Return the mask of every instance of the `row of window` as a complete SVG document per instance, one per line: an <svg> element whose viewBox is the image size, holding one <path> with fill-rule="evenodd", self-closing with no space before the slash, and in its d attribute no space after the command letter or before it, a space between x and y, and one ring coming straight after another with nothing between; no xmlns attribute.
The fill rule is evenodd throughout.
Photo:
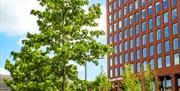
<svg viewBox="0 0 180 91"><path fill-rule="evenodd" d="M118 35L118 34L115 33L113 37L113 41L112 38L112 36L109 37L109 43L111 44L113 42L117 42L118 40L116 39L119 39L119 42L120 40L121 42L123 38L126 39L130 37L133 37L133 34L140 34L140 30L138 25L137 27L136 25L135 30L131 27L129 30L125 29L122 33L120 30L119 35L119 36ZM172 30L172 35L174 35L178 34L178 25L179 24L176 23L172 24L172 29L168 29L170 28L168 26L164 27L163 31L159 29L155 31L156 35L156 40L159 40L163 38L162 36L163 34L164 38L168 38L170 35L170 30ZM154 36L153 32L149 32L149 42L153 42L154 40ZM142 41L143 45L146 44L147 36L145 33L143 36L142 34ZM140 39L138 36L136 39L137 43L140 43L137 41L140 41ZM143 24L142 22L142 26L143 28ZM141 30L144 31L144 29ZM160 34L163 33L162 35ZM120 37L118 38L117 37Z"/></svg>
<svg viewBox="0 0 180 91"><path fill-rule="evenodd" d="M130 23L130 25L134 23L132 22L138 22L139 20L139 16L138 12L133 15L135 16L131 15L127 18L122 19L123 21L122 23L121 19L118 23L119 27L117 28L121 29L123 25L124 26L128 26ZM145 21L141 23L141 24L143 31L147 30L147 29L151 30L153 27L153 19L151 18L147 21L149 22L145 22ZM172 8L171 15L171 20L173 20L177 19L177 10L175 7L173 10ZM163 15L163 22L164 24L169 22L168 16L169 14L168 12L164 12ZM157 15L155 19L155 24L156 26L160 26L161 24L160 19L161 21L160 17L161 19L160 15ZM146 14L144 8L142 11L142 19L145 19L146 18ZM109 15L109 23L113 22L112 21L112 17L113 16ZM109 33L113 32L112 31L112 27L110 24L109 29ZM116 23L112 24L114 25L114 31L116 31ZM114 22L116 19L116 11L114 14ZM146 28L146 24L148 23L148 28Z"/></svg>
<svg viewBox="0 0 180 91"><path fill-rule="evenodd" d="M125 3L129 0L123 0L125 1L121 0L117 0L119 1L117 3L116 0L111 4L110 2L108 6L108 11L111 12L114 8L114 11L117 7L116 7L118 3L118 7L121 7L122 5L127 4ZM138 2L140 1L140 0L135 0L134 3L131 3L127 5L124 7L123 6L124 9L124 11L125 13L128 9L130 13L131 12L133 11L131 10L135 10L139 8ZM162 5L163 9L167 9L168 7L168 0L162 0ZM155 6L156 11L160 10L160 6L161 8L160 3L161 2L156 2L154 6ZM177 5L175 4L177 3L176 0L171 0L171 6ZM145 0L141 0L141 2L141 6L145 6ZM150 2L152 1L148 0L148 3L152 3Z"/></svg>
<svg viewBox="0 0 180 91"><path fill-rule="evenodd" d="M165 63L165 67L170 67L171 63L170 62L171 58L170 60L170 55L166 55L164 59L164 62L162 58L163 57L158 57L157 60L157 68L159 69L163 67L163 63ZM136 63L136 71L137 73L140 72L141 68L141 64L142 66L144 71L145 70L146 71L147 70L147 66L148 62L147 61L143 61L143 63L142 64L139 62ZM179 65L180 64L179 53L175 53L174 55L173 53L174 65ZM114 76L118 76L122 76L123 71L123 67L120 67L119 70L119 75L118 74L118 68L114 68L114 72ZM151 59L149 65L150 63L150 69L154 69L155 65L154 63L155 63L154 59ZM131 64L131 72L134 73L135 69L134 71L135 65L133 64ZM111 72L113 71L111 68L110 71L110 77L113 77L113 73Z"/></svg>
<svg viewBox="0 0 180 91"><path fill-rule="evenodd" d="M137 49L136 51L136 55L135 55L137 60L139 60L142 54L143 59L144 58L148 56L147 54L149 54L149 56L154 56L155 52L154 54L155 50L158 55L161 54L162 54L162 45L161 43L157 43L156 46L156 51L154 45L150 45L149 48L144 47L143 49L142 47L142 53L140 49ZM177 50L179 46L178 38L174 38L173 41L173 47L171 47L170 46L170 41L168 40L164 42L164 52L170 52L171 48L173 48L174 51L175 50ZM134 59L134 54L135 54L132 50L129 55L130 56L130 60L133 61ZM128 62L128 53L126 53L125 52L124 57L125 62ZM128 50L128 46L126 41L124 44L124 49L125 51ZM122 44L120 42L119 47L119 52L122 53ZM117 51L117 46L115 45L113 49L114 49L114 54L116 54L118 50ZM122 61L122 54L121 54L119 58L120 60L121 61ZM133 48L133 45L130 45L130 48ZM149 53L147 53L148 49L149 49ZM114 59L118 59L116 57L116 55ZM119 62L121 63L123 62ZM130 42L131 44L131 41Z"/></svg>

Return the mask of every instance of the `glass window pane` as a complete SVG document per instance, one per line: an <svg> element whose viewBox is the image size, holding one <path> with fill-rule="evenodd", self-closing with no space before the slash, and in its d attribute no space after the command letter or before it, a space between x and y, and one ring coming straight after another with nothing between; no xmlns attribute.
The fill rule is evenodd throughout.
<svg viewBox="0 0 180 91"><path fill-rule="evenodd" d="M131 52L130 55L130 60L133 61L134 59L134 52Z"/></svg>
<svg viewBox="0 0 180 91"><path fill-rule="evenodd" d="M131 64L131 72L134 73L134 64Z"/></svg>
<svg viewBox="0 0 180 91"><path fill-rule="evenodd" d="M160 57L158 57L158 68L162 68L162 58Z"/></svg>
<svg viewBox="0 0 180 91"><path fill-rule="evenodd" d="M137 23L139 19L139 15L137 11L135 14L135 20Z"/></svg>
<svg viewBox="0 0 180 91"><path fill-rule="evenodd" d="M155 5L155 7L156 13L160 11L160 3L158 1Z"/></svg>
<svg viewBox="0 0 180 91"><path fill-rule="evenodd" d="M139 47L140 45L140 37L137 37L136 40L136 46Z"/></svg>
<svg viewBox="0 0 180 91"><path fill-rule="evenodd" d="M164 23L167 23L168 21L168 12L165 12L164 15Z"/></svg>
<svg viewBox="0 0 180 91"><path fill-rule="evenodd" d="M151 29L153 28L153 21L154 20L150 19L148 21L149 25L148 23L149 29Z"/></svg>
<svg viewBox="0 0 180 91"><path fill-rule="evenodd" d="M133 35L133 28L131 26L130 31L130 37L134 36Z"/></svg>
<svg viewBox="0 0 180 91"><path fill-rule="evenodd" d="M123 60L122 55L121 56L120 54L119 59L120 64L122 64Z"/></svg>
<svg viewBox="0 0 180 91"><path fill-rule="evenodd" d="M121 18L122 14L121 15L121 10L118 10L118 17Z"/></svg>
<svg viewBox="0 0 180 91"><path fill-rule="evenodd" d="M167 9L168 5L168 0L163 0L163 8L166 9Z"/></svg>
<svg viewBox="0 0 180 91"><path fill-rule="evenodd" d="M122 44L120 42L119 47L119 52L122 52Z"/></svg>
<svg viewBox="0 0 180 91"><path fill-rule="evenodd" d="M152 44L150 47L150 56L153 56L154 54L154 46Z"/></svg>
<svg viewBox="0 0 180 91"><path fill-rule="evenodd" d="M166 67L169 67L170 65L170 56L169 55L165 57L166 63Z"/></svg>
<svg viewBox="0 0 180 91"><path fill-rule="evenodd" d="M143 37L142 42L144 46L146 43L146 35L143 35Z"/></svg>
<svg viewBox="0 0 180 91"><path fill-rule="evenodd" d="M136 50L136 58L137 60L140 59L140 50Z"/></svg>
<svg viewBox="0 0 180 91"><path fill-rule="evenodd" d="M135 0L135 9L138 9L138 0Z"/></svg>
<svg viewBox="0 0 180 91"><path fill-rule="evenodd" d="M161 39L161 30L157 30L156 33L156 39L159 40Z"/></svg>
<svg viewBox="0 0 180 91"><path fill-rule="evenodd" d="M136 30L136 34L139 34L140 32L139 26L138 23L135 27Z"/></svg>
<svg viewBox="0 0 180 91"><path fill-rule="evenodd" d="M156 26L160 26L160 16L156 16Z"/></svg>
<svg viewBox="0 0 180 91"><path fill-rule="evenodd" d="M179 53L175 53L174 56L174 65L176 65L180 64L179 59Z"/></svg>
<svg viewBox="0 0 180 91"><path fill-rule="evenodd" d="M124 56L125 60L125 63L129 62L128 61L128 53L125 53L125 58Z"/></svg>
<svg viewBox="0 0 180 91"><path fill-rule="evenodd" d="M168 26L164 28L164 36L165 38L169 37L169 30Z"/></svg>
<svg viewBox="0 0 180 91"><path fill-rule="evenodd" d="M147 49L145 48L143 48L143 58L147 57Z"/></svg>
<svg viewBox="0 0 180 91"><path fill-rule="evenodd" d="M169 41L165 41L165 52L169 52L170 50L170 42Z"/></svg>
<svg viewBox="0 0 180 91"><path fill-rule="evenodd" d="M134 45L133 40L132 38L130 41L130 48L133 48Z"/></svg>
<svg viewBox="0 0 180 91"><path fill-rule="evenodd" d="M149 42L153 42L154 40L153 32L150 32L149 35Z"/></svg>
<svg viewBox="0 0 180 91"><path fill-rule="evenodd" d="M147 69L147 61L144 61L143 64L143 68L145 72Z"/></svg>
<svg viewBox="0 0 180 91"><path fill-rule="evenodd" d="M172 10L172 20L178 19L177 18L177 9L176 8Z"/></svg>
<svg viewBox="0 0 180 91"><path fill-rule="evenodd" d="M121 71L123 71L121 66L119 71L121 72L119 72L120 74L121 77L123 72Z"/></svg>
<svg viewBox="0 0 180 91"><path fill-rule="evenodd" d="M171 6L176 5L177 1L176 3L176 0L171 0L171 5L173 5Z"/></svg>
<svg viewBox="0 0 180 91"><path fill-rule="evenodd" d="M146 31L146 22L143 22L141 26L142 26L142 30L143 32Z"/></svg>
<svg viewBox="0 0 180 91"><path fill-rule="evenodd" d="M159 43L157 44L157 48L156 51L157 49L157 54L161 54L162 52L161 43Z"/></svg>
<svg viewBox="0 0 180 91"><path fill-rule="evenodd" d="M140 63L137 63L137 72L140 72Z"/></svg>
<svg viewBox="0 0 180 91"><path fill-rule="evenodd" d="M174 38L176 39L173 39L173 46L174 50L178 49L178 38Z"/></svg>
<svg viewBox="0 0 180 91"><path fill-rule="evenodd" d="M151 16L153 12L152 7L153 6L149 6L148 9L148 15Z"/></svg>
<svg viewBox="0 0 180 91"><path fill-rule="evenodd" d="M146 13L144 8L141 12L142 14L142 19L146 18Z"/></svg>
<svg viewBox="0 0 180 91"><path fill-rule="evenodd" d="M173 35L178 34L178 27L177 23L175 23L172 25Z"/></svg>
<svg viewBox="0 0 180 91"><path fill-rule="evenodd" d="M118 69L116 68L114 69L115 73L115 77L119 76L118 75Z"/></svg>
<svg viewBox="0 0 180 91"><path fill-rule="evenodd" d="M111 67L112 65L112 57L111 56L109 60L110 62L109 63Z"/></svg>
<svg viewBox="0 0 180 91"><path fill-rule="evenodd" d="M154 60L152 58L150 61L150 68L153 69L154 69Z"/></svg>

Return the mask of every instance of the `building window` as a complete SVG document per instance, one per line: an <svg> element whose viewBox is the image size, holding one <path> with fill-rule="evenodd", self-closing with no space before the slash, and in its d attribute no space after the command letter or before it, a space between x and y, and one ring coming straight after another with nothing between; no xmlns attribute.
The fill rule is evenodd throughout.
<svg viewBox="0 0 180 91"><path fill-rule="evenodd" d="M170 67L170 56L168 55L166 56L165 57L166 62L165 60L166 63L166 67Z"/></svg>
<svg viewBox="0 0 180 91"><path fill-rule="evenodd" d="M129 21L131 25L133 22L133 15L130 16L130 21Z"/></svg>
<svg viewBox="0 0 180 91"><path fill-rule="evenodd" d="M162 57L158 57L158 68L162 68Z"/></svg>
<svg viewBox="0 0 180 91"><path fill-rule="evenodd" d="M143 68L145 72L147 69L147 61L144 61L143 64Z"/></svg>
<svg viewBox="0 0 180 91"><path fill-rule="evenodd" d="M167 25L164 29L164 36L165 38L169 37L169 29Z"/></svg>
<svg viewBox="0 0 180 91"><path fill-rule="evenodd" d="M154 60L152 58L150 61L150 69L154 69Z"/></svg>
<svg viewBox="0 0 180 91"><path fill-rule="evenodd" d="M121 0L118 0L118 5L120 8L121 4Z"/></svg>
<svg viewBox="0 0 180 91"><path fill-rule="evenodd" d="M150 32L149 35L149 42L153 42L154 40L153 32Z"/></svg>
<svg viewBox="0 0 180 91"><path fill-rule="evenodd" d="M141 0L141 6L144 6L145 4L145 0Z"/></svg>
<svg viewBox="0 0 180 91"><path fill-rule="evenodd" d="M148 23L149 29L151 29L153 28L153 21L154 20L150 19L148 21L149 25Z"/></svg>
<svg viewBox="0 0 180 91"><path fill-rule="evenodd" d="M114 23L114 31L116 31L116 23Z"/></svg>
<svg viewBox="0 0 180 91"><path fill-rule="evenodd" d="M109 60L110 62L109 63L111 67L112 65L112 57L111 56Z"/></svg>
<svg viewBox="0 0 180 91"><path fill-rule="evenodd" d="M120 75L121 77L123 72L121 71L123 71L121 66L120 69Z"/></svg>
<svg viewBox="0 0 180 91"><path fill-rule="evenodd" d="M153 12L152 7L153 6L149 6L148 9L148 15L151 16Z"/></svg>
<svg viewBox="0 0 180 91"><path fill-rule="evenodd" d="M124 7L124 15L128 14L127 13L127 9L128 8Z"/></svg>
<svg viewBox="0 0 180 91"><path fill-rule="evenodd" d="M172 25L173 35L178 34L178 28L177 23L175 23Z"/></svg>
<svg viewBox="0 0 180 91"><path fill-rule="evenodd" d="M112 36L110 36L109 38L109 42L111 45L112 41Z"/></svg>
<svg viewBox="0 0 180 91"><path fill-rule="evenodd" d="M164 15L164 23L167 23L168 21L168 12L165 12Z"/></svg>
<svg viewBox="0 0 180 91"><path fill-rule="evenodd" d="M112 26L109 26L109 33L113 32L112 31Z"/></svg>
<svg viewBox="0 0 180 91"><path fill-rule="evenodd" d="M156 13L160 11L160 3L158 1L155 5L155 9Z"/></svg>
<svg viewBox="0 0 180 91"><path fill-rule="evenodd" d="M126 1L126 0L123 0L125 5Z"/></svg>
<svg viewBox="0 0 180 91"><path fill-rule="evenodd" d="M140 50L136 50L136 58L137 60L140 59Z"/></svg>
<svg viewBox="0 0 180 91"><path fill-rule="evenodd" d="M128 61L128 53L125 53L125 58L124 56L125 59L124 60L126 64Z"/></svg>
<svg viewBox="0 0 180 91"><path fill-rule="evenodd" d="M121 10L118 10L118 16L120 19L122 15L121 14Z"/></svg>
<svg viewBox="0 0 180 91"><path fill-rule="evenodd" d="M151 3L152 1L153 0L148 0L148 3Z"/></svg>
<svg viewBox="0 0 180 91"><path fill-rule="evenodd" d="M131 72L134 73L134 64L131 64Z"/></svg>
<svg viewBox="0 0 180 91"><path fill-rule="evenodd" d="M129 5L129 12L132 12L133 8L133 6L131 2Z"/></svg>
<svg viewBox="0 0 180 91"><path fill-rule="evenodd" d="M150 47L150 56L153 56L154 54L154 46L152 44Z"/></svg>
<svg viewBox="0 0 180 91"><path fill-rule="evenodd" d="M113 16L114 14L114 20L116 20L116 12L114 12Z"/></svg>
<svg viewBox="0 0 180 91"><path fill-rule="evenodd" d="M126 30L124 30L124 38L128 38L128 31Z"/></svg>
<svg viewBox="0 0 180 91"><path fill-rule="evenodd" d="M173 39L173 48L174 50L178 49L178 38L174 38L176 39Z"/></svg>
<svg viewBox="0 0 180 91"><path fill-rule="evenodd" d="M119 40L122 40L122 32L119 32Z"/></svg>
<svg viewBox="0 0 180 91"><path fill-rule="evenodd" d="M141 12L142 14L142 19L145 19L146 17L146 13L144 8Z"/></svg>
<svg viewBox="0 0 180 91"><path fill-rule="evenodd" d="M145 48L143 48L143 58L147 57L147 49Z"/></svg>
<svg viewBox="0 0 180 91"><path fill-rule="evenodd" d="M143 32L146 31L146 22L143 22L141 26L142 26L142 30Z"/></svg>
<svg viewBox="0 0 180 91"><path fill-rule="evenodd" d="M156 39L159 40L161 39L161 30L157 30L156 33Z"/></svg>
<svg viewBox="0 0 180 91"><path fill-rule="evenodd" d="M119 47L119 52L122 52L122 44L120 42Z"/></svg>
<svg viewBox="0 0 180 91"><path fill-rule="evenodd" d="M119 57L119 61L121 65L123 60L122 56L121 54Z"/></svg>
<svg viewBox="0 0 180 91"><path fill-rule="evenodd" d="M176 5L176 0L171 0L171 5L173 5L171 6Z"/></svg>
<svg viewBox="0 0 180 91"><path fill-rule="evenodd" d="M176 65L180 64L179 59L179 53L175 53L174 55L173 53L174 59L174 65Z"/></svg>
<svg viewBox="0 0 180 91"><path fill-rule="evenodd" d="M136 31L136 34L139 34L140 32L139 25L137 23L135 27Z"/></svg>
<svg viewBox="0 0 180 91"><path fill-rule="evenodd" d="M163 8L166 9L168 8L168 0L163 0Z"/></svg>
<svg viewBox="0 0 180 91"><path fill-rule="evenodd" d="M108 20L110 24L112 21L112 15L109 15Z"/></svg>
<svg viewBox="0 0 180 91"><path fill-rule="evenodd" d="M114 77L113 76L113 73L111 68L110 70L110 78Z"/></svg>
<svg viewBox="0 0 180 91"><path fill-rule="evenodd" d="M133 39L131 39L130 42L130 48L132 49L134 46Z"/></svg>
<svg viewBox="0 0 180 91"><path fill-rule="evenodd" d="M139 47L140 45L140 37L137 37L136 40L136 46Z"/></svg>
<svg viewBox="0 0 180 91"><path fill-rule="evenodd" d="M172 10L172 20L178 19L177 18L177 9L176 8Z"/></svg>
<svg viewBox="0 0 180 91"><path fill-rule="evenodd" d="M115 77L119 76L118 75L118 68L115 68Z"/></svg>
<svg viewBox="0 0 180 91"><path fill-rule="evenodd" d="M128 42L126 40L124 43L124 50L128 50Z"/></svg>
<svg viewBox="0 0 180 91"><path fill-rule="evenodd" d="M134 51L130 52L130 60L133 61L134 59L134 52L132 52Z"/></svg>
<svg viewBox="0 0 180 91"><path fill-rule="evenodd" d="M134 36L133 35L133 28L131 26L130 31L130 37Z"/></svg>
<svg viewBox="0 0 180 91"><path fill-rule="evenodd" d="M160 26L160 16L156 16L156 26Z"/></svg>
<svg viewBox="0 0 180 91"><path fill-rule="evenodd" d="M127 18L124 18L124 26L127 26L128 23Z"/></svg>
<svg viewBox="0 0 180 91"><path fill-rule="evenodd" d="M116 2L115 0L113 7L114 5L114 9L116 9Z"/></svg>
<svg viewBox="0 0 180 91"><path fill-rule="evenodd" d="M117 65L118 64L117 59L116 55L115 57L114 55L114 65Z"/></svg>
<svg viewBox="0 0 180 91"><path fill-rule="evenodd" d="M140 63L138 61L137 66L137 73L140 72Z"/></svg>
<svg viewBox="0 0 180 91"><path fill-rule="evenodd" d="M114 42L116 42L116 34L114 34Z"/></svg>
<svg viewBox="0 0 180 91"><path fill-rule="evenodd" d="M138 0L135 0L135 9L138 9Z"/></svg>
<svg viewBox="0 0 180 91"><path fill-rule="evenodd" d="M144 46L146 43L146 35L143 35L142 42Z"/></svg>
<svg viewBox="0 0 180 91"><path fill-rule="evenodd" d="M139 19L139 15L137 11L135 14L135 20L137 23Z"/></svg>
<svg viewBox="0 0 180 91"><path fill-rule="evenodd" d="M169 52L170 50L170 42L169 41L165 41L165 52Z"/></svg>
<svg viewBox="0 0 180 91"><path fill-rule="evenodd" d="M114 54L118 53L117 52L117 47L118 46L114 45Z"/></svg>
<svg viewBox="0 0 180 91"><path fill-rule="evenodd" d="M156 51L157 49L157 54L161 54L162 52L161 43L159 43L157 44L157 48Z"/></svg>
<svg viewBox="0 0 180 91"><path fill-rule="evenodd" d="M110 3L108 7L109 12L113 11L112 10L112 5Z"/></svg>

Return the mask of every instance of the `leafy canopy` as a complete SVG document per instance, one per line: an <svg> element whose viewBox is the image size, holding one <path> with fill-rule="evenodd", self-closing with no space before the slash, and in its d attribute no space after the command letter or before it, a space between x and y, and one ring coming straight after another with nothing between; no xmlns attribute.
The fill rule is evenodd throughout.
<svg viewBox="0 0 180 91"><path fill-rule="evenodd" d="M31 14L38 17L37 24L38 24L40 33L36 34L27 33L27 39L23 40L23 46L19 52L12 51L11 54L14 60L7 60L6 63L5 68L10 71L12 78L11 80L6 80L6 84L13 90L18 91L24 90L33 91L39 91L43 90L52 91L57 91L55 90L64 91L68 87L68 83L78 83L79 80L77 76L77 69L76 65L69 63L72 61L83 66L86 61L96 64L98 63L97 60L102 57L107 53L111 51L111 49L108 45L104 45L98 42L94 39L104 35L104 32L100 30L93 30L83 29L84 26L95 27L99 25L93 20L100 18L101 13L100 4L92 5L88 8L88 13L85 13L85 11L82 7L89 4L88 0L38 0L41 6L45 8L44 11L34 10L31 11ZM50 57L51 54L54 57ZM12 64L11 61L15 61Z"/></svg>

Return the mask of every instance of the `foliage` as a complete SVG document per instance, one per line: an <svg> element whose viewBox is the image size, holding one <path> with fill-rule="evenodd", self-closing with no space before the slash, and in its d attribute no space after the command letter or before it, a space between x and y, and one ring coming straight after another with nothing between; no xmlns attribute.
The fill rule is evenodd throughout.
<svg viewBox="0 0 180 91"><path fill-rule="evenodd" d="M85 83L78 79L77 74L77 69L76 65L69 63L72 61L83 66L86 61L96 64L99 57L103 57L107 53L111 51L111 49L108 45L104 45L96 42L95 37L99 37L105 33L99 30L89 30L81 28L87 26L94 27L99 26L94 20L100 17L101 13L100 4L90 6L87 14L82 7L89 4L88 0L38 0L41 6L45 8L45 11L33 10L30 13L38 17L37 24L38 24L40 33L36 34L27 33L27 39L22 41L24 45L21 48L20 52L16 52L12 51L11 54L14 62L11 63L11 60L7 60L6 63L5 68L10 71L12 78L11 80L6 80L6 84L14 91L46 91L63 91L72 84L77 84L73 88L77 88ZM49 56L53 54L53 58Z"/></svg>
<svg viewBox="0 0 180 91"><path fill-rule="evenodd" d="M122 74L123 79L124 80L120 81L120 86L124 86L119 88L122 90L125 91L140 91L140 86L137 76L132 73L131 69L129 64L125 64L127 65L124 65L123 76Z"/></svg>
<svg viewBox="0 0 180 91"><path fill-rule="evenodd" d="M159 82L155 71L150 69L148 65L147 68L142 68L140 72L136 74L133 74L131 70L131 68L129 64L125 64L123 72L123 79L124 80L120 81L120 89L124 91L151 91L153 89L156 91L158 91L159 87ZM153 88L153 84L154 86L156 88Z"/></svg>

